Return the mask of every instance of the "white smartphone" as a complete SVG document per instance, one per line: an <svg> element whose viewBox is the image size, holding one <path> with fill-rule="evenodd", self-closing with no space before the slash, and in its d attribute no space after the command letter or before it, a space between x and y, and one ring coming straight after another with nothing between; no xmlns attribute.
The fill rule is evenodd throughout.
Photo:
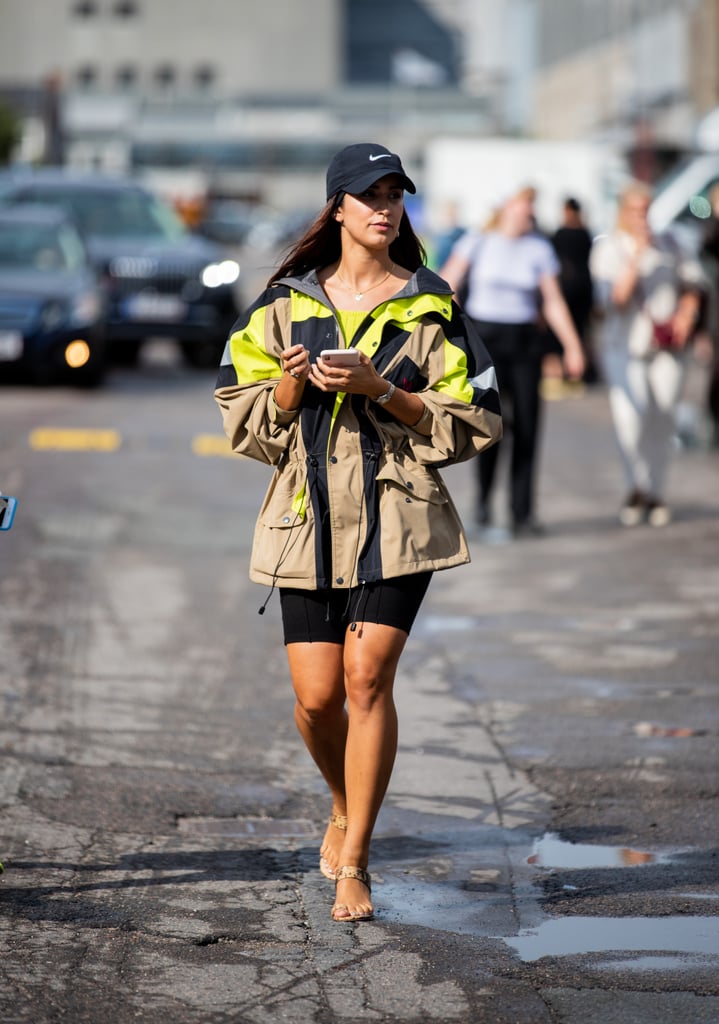
<svg viewBox="0 0 719 1024"><path fill-rule="evenodd" d="M360 355L359 350L352 348L347 349L328 349L322 350L320 354L322 359L329 365L335 367L349 367L359 365L360 359Z"/></svg>

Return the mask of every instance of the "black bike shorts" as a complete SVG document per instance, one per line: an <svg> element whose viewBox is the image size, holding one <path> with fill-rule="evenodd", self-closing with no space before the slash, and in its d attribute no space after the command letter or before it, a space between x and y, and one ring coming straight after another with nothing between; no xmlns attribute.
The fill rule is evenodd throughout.
<svg viewBox="0 0 719 1024"><path fill-rule="evenodd" d="M391 626L409 634L430 582L432 571L414 574L360 585L350 589L303 590L294 588L280 588L280 595L285 644L304 642L344 643L346 630L353 623L371 622Z"/></svg>

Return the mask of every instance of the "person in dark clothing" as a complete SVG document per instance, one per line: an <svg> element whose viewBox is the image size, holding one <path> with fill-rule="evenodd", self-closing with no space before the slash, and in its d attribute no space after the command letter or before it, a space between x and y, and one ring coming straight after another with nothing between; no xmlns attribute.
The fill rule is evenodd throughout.
<svg viewBox="0 0 719 1024"><path fill-rule="evenodd" d="M593 288L589 266L592 238L583 221L581 206L577 200L570 197L565 200L563 211L563 224L554 234L551 239L560 264L559 281L561 290L583 347L586 365L583 379L585 383L594 383L598 378L592 354L589 331L593 304Z"/></svg>
<svg viewBox="0 0 719 1024"><path fill-rule="evenodd" d="M707 395L707 409L712 425L712 443L719 447L719 184L715 184L710 192L712 212L707 222L700 253L700 257L711 289L707 322L707 327L711 340L712 354Z"/></svg>

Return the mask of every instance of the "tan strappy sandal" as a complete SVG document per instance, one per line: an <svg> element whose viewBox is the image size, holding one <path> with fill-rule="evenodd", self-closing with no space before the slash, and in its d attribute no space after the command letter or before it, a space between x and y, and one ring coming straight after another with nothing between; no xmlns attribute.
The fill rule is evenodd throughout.
<svg viewBox="0 0 719 1024"><path fill-rule="evenodd" d="M343 866L336 873L336 883L342 880L351 878L360 881L367 889L371 897L371 876L365 869L351 866ZM349 910L348 904L339 904L335 903L331 911L331 917L333 921L341 923L371 920L374 916L373 909L355 914L343 916L338 916L337 912L341 910Z"/></svg>
<svg viewBox="0 0 719 1024"><path fill-rule="evenodd" d="M323 876L331 881L336 881L336 873L324 856L320 855L319 869ZM341 831L346 831L348 822L346 816L332 812L328 820L330 825Z"/></svg>

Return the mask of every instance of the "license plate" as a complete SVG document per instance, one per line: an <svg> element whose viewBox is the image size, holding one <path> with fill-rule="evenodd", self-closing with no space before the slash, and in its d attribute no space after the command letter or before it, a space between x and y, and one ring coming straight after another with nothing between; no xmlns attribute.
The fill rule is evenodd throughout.
<svg viewBox="0 0 719 1024"><path fill-rule="evenodd" d="M185 302L176 296L156 294L140 294L129 300L127 306L127 311L130 318L135 320L158 321L178 321L184 318L187 308Z"/></svg>
<svg viewBox="0 0 719 1024"><path fill-rule="evenodd" d="M9 331L0 331L0 361L13 361L18 359L22 356L23 350L23 337L20 331Z"/></svg>

